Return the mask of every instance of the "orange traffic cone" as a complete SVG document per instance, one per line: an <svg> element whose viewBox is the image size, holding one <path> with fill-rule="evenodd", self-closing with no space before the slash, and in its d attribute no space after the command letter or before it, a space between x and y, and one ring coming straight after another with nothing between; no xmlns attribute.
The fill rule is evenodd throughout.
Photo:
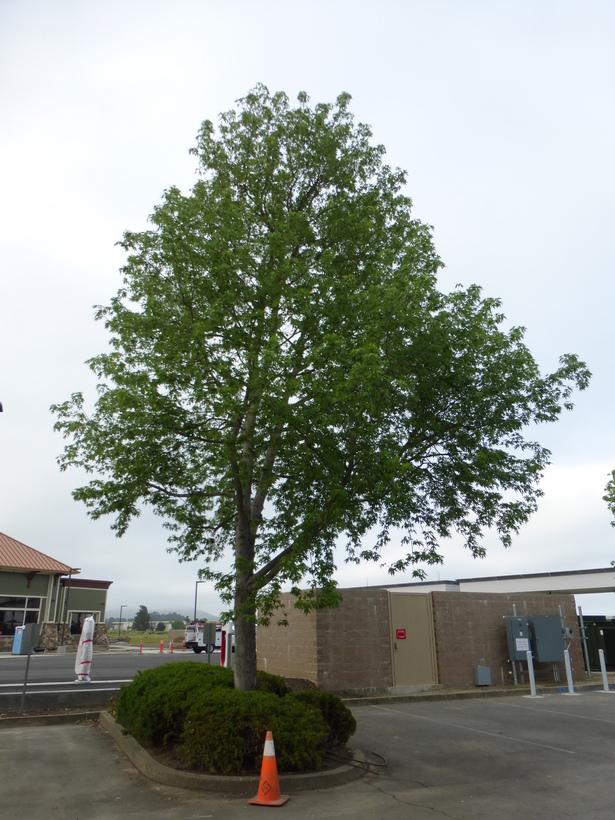
<svg viewBox="0 0 615 820"><path fill-rule="evenodd" d="M258 793L256 797L247 801L251 804L260 805L280 806L289 800L289 796L280 794L274 745L272 732L268 731L266 735Z"/></svg>
<svg viewBox="0 0 615 820"><path fill-rule="evenodd" d="M174 649L173 640L172 638L170 641L170 653L173 653Z"/></svg>
<svg viewBox="0 0 615 820"><path fill-rule="evenodd" d="M139 648L139 654L142 654L143 650L143 642L141 638Z"/></svg>
<svg viewBox="0 0 615 820"><path fill-rule="evenodd" d="M160 645L160 653L163 653L164 651L164 644L162 639L161 638Z"/></svg>

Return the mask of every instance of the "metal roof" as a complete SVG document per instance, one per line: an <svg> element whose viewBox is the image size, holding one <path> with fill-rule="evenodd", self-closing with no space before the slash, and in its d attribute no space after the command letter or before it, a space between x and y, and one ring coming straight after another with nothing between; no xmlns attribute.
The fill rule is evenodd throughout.
<svg viewBox="0 0 615 820"><path fill-rule="evenodd" d="M388 590L396 592L423 593L434 591L503 593L554 593L583 594L609 592L615 591L615 567L602 568L493 576L442 581L429 581L385 586Z"/></svg>
<svg viewBox="0 0 615 820"><path fill-rule="evenodd" d="M0 570L44 572L63 575L71 572L71 568L67 565L0 532Z"/></svg>
<svg viewBox="0 0 615 820"><path fill-rule="evenodd" d="M89 579L75 578L74 576L70 579L65 577L60 579L60 583L63 587L67 587L70 580L70 587L74 589L94 589L105 590L109 588L113 582L111 581Z"/></svg>

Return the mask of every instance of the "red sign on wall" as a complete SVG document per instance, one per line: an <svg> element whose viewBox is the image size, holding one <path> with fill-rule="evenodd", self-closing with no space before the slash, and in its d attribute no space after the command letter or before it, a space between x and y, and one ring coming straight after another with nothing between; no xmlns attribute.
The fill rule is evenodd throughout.
<svg viewBox="0 0 615 820"><path fill-rule="evenodd" d="M399 640L405 640L406 638L406 629L396 629L396 639Z"/></svg>

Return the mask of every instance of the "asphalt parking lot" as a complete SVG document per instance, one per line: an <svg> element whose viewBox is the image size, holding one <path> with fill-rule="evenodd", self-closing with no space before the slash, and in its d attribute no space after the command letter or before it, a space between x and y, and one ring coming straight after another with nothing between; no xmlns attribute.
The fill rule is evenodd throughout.
<svg viewBox="0 0 615 820"><path fill-rule="evenodd" d="M615 815L613 775L615 760L615 694L587 690L576 696L553 694L534 699L520 696L475 699L401 702L397 701L352 707L359 725L353 743L379 765L362 779L336 788L293 794L289 802L275 811L290 818L363 818L377 820L452 818L519 818L609 820ZM246 799L162 786L141 776L97 723L54 725L12 725L0 725L2 818L20 820L44 816L74 820L130 818L204 818L231 820L267 810L247 804Z"/></svg>

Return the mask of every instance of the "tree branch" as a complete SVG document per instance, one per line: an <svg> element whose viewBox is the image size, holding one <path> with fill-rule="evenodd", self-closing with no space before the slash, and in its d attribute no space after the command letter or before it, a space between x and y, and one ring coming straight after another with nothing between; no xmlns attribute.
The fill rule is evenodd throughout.
<svg viewBox="0 0 615 820"><path fill-rule="evenodd" d="M233 493L214 491L198 491L183 493L175 492L153 482L147 482L148 488L162 493L167 496L180 499L185 498L212 498L219 497L234 498Z"/></svg>

